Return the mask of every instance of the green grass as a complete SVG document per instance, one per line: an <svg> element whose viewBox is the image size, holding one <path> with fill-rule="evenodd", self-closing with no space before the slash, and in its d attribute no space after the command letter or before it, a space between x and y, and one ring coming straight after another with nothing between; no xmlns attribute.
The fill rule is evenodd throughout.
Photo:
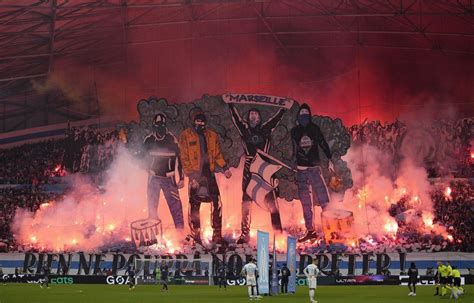
<svg viewBox="0 0 474 303"><path fill-rule="evenodd" d="M9 284L0 286L0 303L12 303L19 302L24 303L49 302L85 303L93 302L104 303L108 302L115 303L127 302L146 303L158 302L163 303L170 303L227 302L248 302L247 287L228 287L226 291L210 286L176 286L170 285L170 293L161 293L159 286L139 285L136 289L129 291L128 286L110 285L54 285L49 289L41 289L38 285L28 284ZM433 297L434 286L421 286L417 288L417 297L408 297L408 288L404 286L320 286L316 292L316 299L321 303L348 303L357 302L370 303L381 302L394 303L415 302L419 303L430 302L456 302L447 298ZM264 297L258 302L278 303L283 302L309 302L307 287L298 287L296 295ZM474 302L474 285L465 286L466 293L457 302Z"/></svg>

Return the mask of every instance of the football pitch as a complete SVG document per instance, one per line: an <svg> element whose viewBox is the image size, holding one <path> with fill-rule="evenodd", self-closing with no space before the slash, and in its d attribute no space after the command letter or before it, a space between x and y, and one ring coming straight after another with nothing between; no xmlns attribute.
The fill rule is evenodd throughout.
<svg viewBox="0 0 474 303"><path fill-rule="evenodd" d="M248 302L247 288L242 286L228 287L226 291L215 286L177 286L171 285L169 293L160 293L161 286L145 285L140 285L130 292L126 285L52 285L50 289L41 289L38 285L30 284L9 284L0 286L0 303L49 303L57 302L80 303L98 302L103 303L119 303L124 302L145 303L158 302L168 303L227 302ZM420 303L445 302L455 302L455 300L449 300L449 296L441 298L433 295L435 286L421 286L417 288L417 297L408 297L408 288L404 286L321 286L317 290L315 299L320 303L343 303L362 302L366 303L377 302L416 302ZM257 302L269 302L273 303L286 302L309 302L307 288L299 287L294 295L264 297ZM457 302L474 302L474 286L468 284L465 288L466 292Z"/></svg>

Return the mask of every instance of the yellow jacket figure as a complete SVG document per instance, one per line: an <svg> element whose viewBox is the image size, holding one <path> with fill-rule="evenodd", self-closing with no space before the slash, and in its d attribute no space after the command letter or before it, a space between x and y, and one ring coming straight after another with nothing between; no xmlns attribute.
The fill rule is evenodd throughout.
<svg viewBox="0 0 474 303"><path fill-rule="evenodd" d="M189 177L189 196L190 208L188 221L190 226L192 236L195 242L201 243L200 230L200 216L199 212L201 203L212 203L212 210L211 219L213 231L212 242L223 242L221 231L222 229L222 204L217 182L215 177L216 165L222 168L227 179L231 177L231 173L222 154L218 134L206 127L206 116L201 112L194 115L193 119L193 126L184 130L181 134L179 140L180 157L184 173Z"/></svg>
<svg viewBox="0 0 474 303"><path fill-rule="evenodd" d="M200 139L198 133L192 128L186 128L181 134L179 141L180 154L184 173L189 176L200 172L200 168L202 163ZM207 148L207 155L211 172L214 172L216 164L222 168L226 167L226 162L221 151L218 134L212 130L206 128L204 131L204 136L206 140Z"/></svg>

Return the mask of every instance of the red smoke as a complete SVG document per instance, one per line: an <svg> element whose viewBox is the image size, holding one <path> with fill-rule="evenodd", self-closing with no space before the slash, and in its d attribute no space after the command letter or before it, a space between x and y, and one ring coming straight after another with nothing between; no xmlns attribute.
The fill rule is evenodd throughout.
<svg viewBox="0 0 474 303"><path fill-rule="evenodd" d="M340 118L348 125L362 122L366 118L371 120L391 121L411 113L430 112L441 118L453 114L472 115L472 101L474 72L472 68L474 61L470 56L462 55L444 54L437 52L359 48L293 49L281 50L272 38L246 35L222 36L215 38L201 38L196 31L192 39L177 40L159 43L133 44L157 36L163 37L186 36L190 28L178 30L172 27L166 29L143 28L130 29L127 37L131 43L126 48L126 58L121 62L96 65L77 60L58 60L55 65L55 73L51 81L58 83L64 89L78 95L77 90L97 96L102 114L114 114L118 112L126 117L137 118L136 105L138 100L153 95L166 98L172 103L190 102L205 94L222 94L228 92L250 92L286 96L301 102L308 102L317 114ZM125 46L119 45L110 52L125 51ZM221 34L225 30L233 31L229 26L222 25ZM86 105L75 104L83 111L87 109ZM95 56L92 48L88 56Z"/></svg>

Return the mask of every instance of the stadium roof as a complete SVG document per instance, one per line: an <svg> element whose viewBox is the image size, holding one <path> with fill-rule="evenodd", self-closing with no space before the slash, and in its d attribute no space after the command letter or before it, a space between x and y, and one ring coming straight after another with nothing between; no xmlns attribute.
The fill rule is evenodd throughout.
<svg viewBox="0 0 474 303"><path fill-rule="evenodd" d="M249 0L245 1L191 0L114 0L106 1L64 0L22 1L4 0L0 2L0 128L2 132L66 121L85 119L99 116L112 107L113 99L116 107L126 108L138 98L154 94L178 99L195 98L206 92L222 92L226 89L260 89L270 93L275 84L266 87L265 76L258 75L259 86L244 85L240 75L235 86L229 76L228 68L239 69L234 62L230 68L225 62L243 60L236 55L245 47L256 48L278 58L278 64L292 62L298 58L309 58L331 54L338 56L343 53L357 54L366 50L386 50L404 54L417 53L415 61L422 61L427 55L447 62L472 83L474 76L472 72L474 53L474 2L470 0L447 1L397 0ZM468 86L466 93L454 100L472 111L472 88ZM199 80L197 75L209 74L209 68L199 65L199 61L219 67L216 78ZM323 73L299 81L305 83L343 75L351 69L343 70L336 75ZM141 77L154 80L131 84L129 80ZM216 40L232 43L232 49L212 42ZM323 68L320 61L319 70L336 70L336 64ZM114 86L107 82L112 76L123 75L113 80ZM227 82L214 86L223 77ZM447 91L459 91L454 86ZM155 57L146 57L155 51ZM251 57L248 61L262 60ZM185 89L187 94L176 92Z"/></svg>

